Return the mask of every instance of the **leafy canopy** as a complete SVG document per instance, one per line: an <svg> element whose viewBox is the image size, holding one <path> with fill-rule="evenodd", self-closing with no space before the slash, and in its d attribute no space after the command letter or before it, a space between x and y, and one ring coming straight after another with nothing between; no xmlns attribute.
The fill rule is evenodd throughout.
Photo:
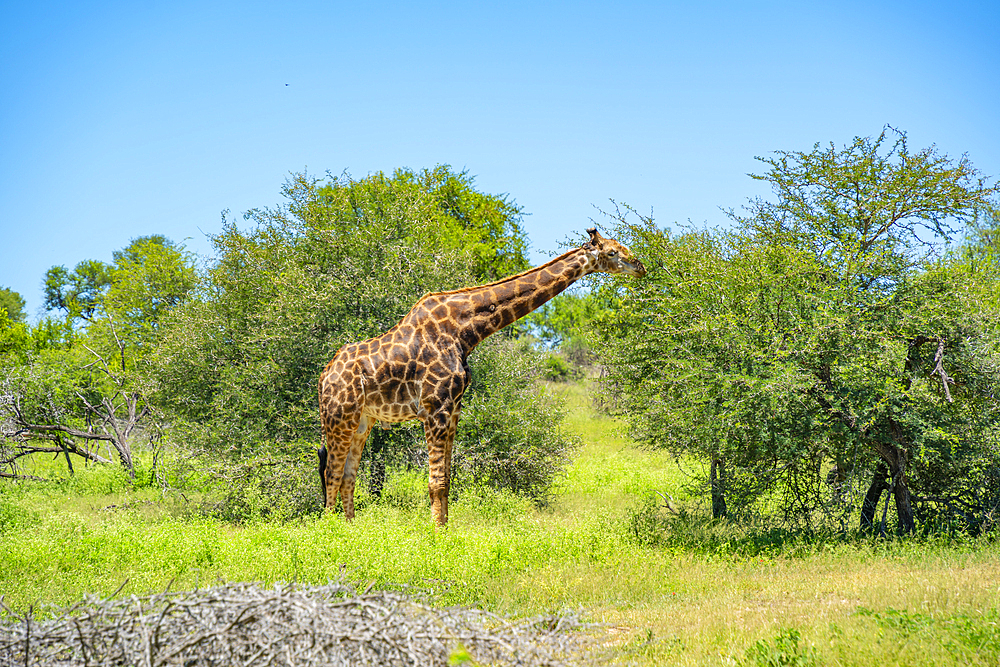
<svg viewBox="0 0 1000 667"><path fill-rule="evenodd" d="M0 287L0 307L6 312L6 316L13 322L23 322L25 318L24 308L25 302L23 298L19 293L4 287Z"/></svg>

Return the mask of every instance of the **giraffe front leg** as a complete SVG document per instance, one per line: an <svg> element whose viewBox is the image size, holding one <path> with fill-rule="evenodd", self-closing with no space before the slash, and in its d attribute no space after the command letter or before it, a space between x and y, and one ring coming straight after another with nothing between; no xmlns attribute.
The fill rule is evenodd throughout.
<svg viewBox="0 0 1000 667"><path fill-rule="evenodd" d="M451 414L441 413L426 421L424 427L428 446L429 460L429 493L433 520L438 527L445 527L448 520L448 501L450 486L452 448L458 419L458 410Z"/></svg>

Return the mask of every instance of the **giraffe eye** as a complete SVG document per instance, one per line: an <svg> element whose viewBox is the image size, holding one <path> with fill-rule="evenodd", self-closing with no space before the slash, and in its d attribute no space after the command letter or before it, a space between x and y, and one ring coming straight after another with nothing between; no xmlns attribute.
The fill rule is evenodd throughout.
<svg viewBox="0 0 1000 667"><path fill-rule="evenodd" d="M606 254L610 257L616 256L617 255L617 251L613 250L611 250Z"/></svg>

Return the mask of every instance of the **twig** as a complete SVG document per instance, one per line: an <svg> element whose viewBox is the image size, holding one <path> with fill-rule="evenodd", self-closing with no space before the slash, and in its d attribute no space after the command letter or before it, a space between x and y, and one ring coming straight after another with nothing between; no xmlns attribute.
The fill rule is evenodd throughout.
<svg viewBox="0 0 1000 667"><path fill-rule="evenodd" d="M460 642L478 664L539 666L591 663L598 655L592 626L580 622L575 616L540 617L513 622L481 610L461 608L435 609L400 594L385 592L357 596L351 587L341 584L313 587L281 585L268 589L254 585L234 584L218 588L108 600L92 599L72 607L55 620L31 623L26 615L13 624L0 624L0 667L16 667L24 661L30 641L32 665L123 664L173 666L188 664L379 665L445 665L453 648Z"/></svg>

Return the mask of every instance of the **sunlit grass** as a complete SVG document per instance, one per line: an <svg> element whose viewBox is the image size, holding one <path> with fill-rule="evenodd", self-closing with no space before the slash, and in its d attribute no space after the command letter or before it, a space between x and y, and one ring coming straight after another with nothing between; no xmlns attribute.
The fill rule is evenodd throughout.
<svg viewBox="0 0 1000 667"><path fill-rule="evenodd" d="M555 512L572 515L582 508L598 506L608 510L622 512L639 498L658 492L674 498L683 498L683 478L676 462L668 454L638 448L626 435L622 424L595 409L586 386L580 383L570 384L549 383L547 389L562 396L570 409L566 422L566 427L582 438L582 445L577 456L556 487L557 498Z"/></svg>
<svg viewBox="0 0 1000 667"><path fill-rule="evenodd" d="M344 578L361 587L410 589L434 596L440 604L471 604L514 616L572 608L607 626L604 641L616 648L623 663L701 665L757 664L767 655L800 665L955 665L1000 663L1000 546L984 539L818 540L805 537L749 537L694 515L685 520L670 517L645 529L659 531L654 542L636 533L636 522L656 490L685 502L679 468L665 455L635 448L614 421L593 411L585 390L580 385L553 385L548 390L565 392L571 407L569 427L582 437L582 446L547 508L491 490L465 491L452 507L448 530L433 529L425 497L426 473L417 471L390 479L384 502L366 506L350 526L338 515L236 525L198 515L192 497L149 485L135 488L115 470L79 467L73 481L0 486L0 591L6 605L22 610L29 605L73 603L86 594L122 595L207 586L222 581L323 583Z"/></svg>

